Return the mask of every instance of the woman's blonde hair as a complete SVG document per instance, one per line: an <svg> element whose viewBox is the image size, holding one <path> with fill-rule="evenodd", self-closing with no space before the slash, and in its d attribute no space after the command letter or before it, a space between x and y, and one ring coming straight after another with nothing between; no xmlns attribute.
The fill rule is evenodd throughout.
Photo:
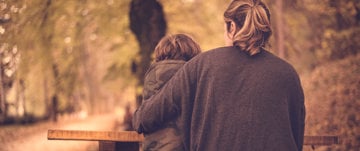
<svg viewBox="0 0 360 151"><path fill-rule="evenodd" d="M189 60L201 52L200 46L194 41L191 37L184 34L176 34L174 35L169 35L162 38L157 45L155 49L155 58L156 62L160 62L159 61L171 59L176 60L182 60L187 61Z"/></svg>
<svg viewBox="0 0 360 151"><path fill-rule="evenodd" d="M233 45L239 47L243 50L247 52L251 55L254 55L260 52L263 47L267 44L270 37L272 33L270 26L270 14L269 10L265 4L259 0L233 0L228 7L224 13L224 18L226 25L227 30L229 33L231 26L231 22L234 22L236 26L235 31L233 37Z"/></svg>

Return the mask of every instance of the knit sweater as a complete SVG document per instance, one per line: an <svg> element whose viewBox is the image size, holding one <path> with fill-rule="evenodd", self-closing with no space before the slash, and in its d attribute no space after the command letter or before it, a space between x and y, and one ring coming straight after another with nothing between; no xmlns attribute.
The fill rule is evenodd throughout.
<svg viewBox="0 0 360 151"><path fill-rule="evenodd" d="M141 124L135 129L145 132L151 132L170 120L178 118L177 124L182 131L183 143L185 150L196 151L217 151L221 150L228 151L293 151L302 150L305 118L304 96L298 75L291 65L267 51L263 50L255 56L251 56L235 47L221 47L198 55L184 65L163 88L160 92L148 99L141 105L141 110L136 111L135 116Z"/></svg>

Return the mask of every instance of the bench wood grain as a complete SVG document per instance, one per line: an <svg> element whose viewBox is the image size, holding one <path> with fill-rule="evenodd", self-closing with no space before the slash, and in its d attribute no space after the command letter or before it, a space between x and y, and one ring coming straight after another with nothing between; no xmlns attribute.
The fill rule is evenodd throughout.
<svg viewBox="0 0 360 151"><path fill-rule="evenodd" d="M102 151L122 151L120 150L127 151L139 151L140 147L140 143L144 140L144 136L134 131L92 131L70 130L48 130L48 140L68 140L91 141L99 141L99 150ZM319 146L326 145L330 145L339 144L340 140L339 136L304 136L304 141L303 145Z"/></svg>

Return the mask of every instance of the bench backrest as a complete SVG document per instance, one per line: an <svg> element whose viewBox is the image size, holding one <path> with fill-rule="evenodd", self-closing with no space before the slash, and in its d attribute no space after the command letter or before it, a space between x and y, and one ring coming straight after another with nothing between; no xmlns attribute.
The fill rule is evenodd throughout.
<svg viewBox="0 0 360 151"><path fill-rule="evenodd" d="M141 143L144 139L143 135L138 133L134 131L91 131L69 130L48 130L48 140L71 140L94 141L99 141L99 151L109 151L122 150L127 151L134 150L139 151L140 147L139 143ZM319 145L328 145L339 144L340 142L339 136L304 136L304 145L318 146Z"/></svg>

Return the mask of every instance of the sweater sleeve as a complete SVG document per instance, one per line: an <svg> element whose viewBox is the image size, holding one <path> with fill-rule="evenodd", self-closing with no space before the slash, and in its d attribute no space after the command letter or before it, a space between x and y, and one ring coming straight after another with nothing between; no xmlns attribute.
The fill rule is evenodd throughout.
<svg viewBox="0 0 360 151"><path fill-rule="evenodd" d="M182 109L181 109L184 104L188 104L191 100L192 93L194 92L194 88L192 83L193 79L190 74L187 64L177 72L164 86L159 92L148 99L143 101L142 105L140 106L134 114L134 120L133 118L135 130L140 133L150 133L160 128L167 122L176 118L180 115Z"/></svg>
<svg viewBox="0 0 360 151"><path fill-rule="evenodd" d="M306 108L305 110L304 95L303 90L301 86L299 77L294 75L295 79L293 80L295 84L293 85L292 90L289 94L290 94L290 101L289 106L291 121L291 125L293 133L294 139L297 145L299 150L302 150L303 144L304 134L305 122Z"/></svg>

